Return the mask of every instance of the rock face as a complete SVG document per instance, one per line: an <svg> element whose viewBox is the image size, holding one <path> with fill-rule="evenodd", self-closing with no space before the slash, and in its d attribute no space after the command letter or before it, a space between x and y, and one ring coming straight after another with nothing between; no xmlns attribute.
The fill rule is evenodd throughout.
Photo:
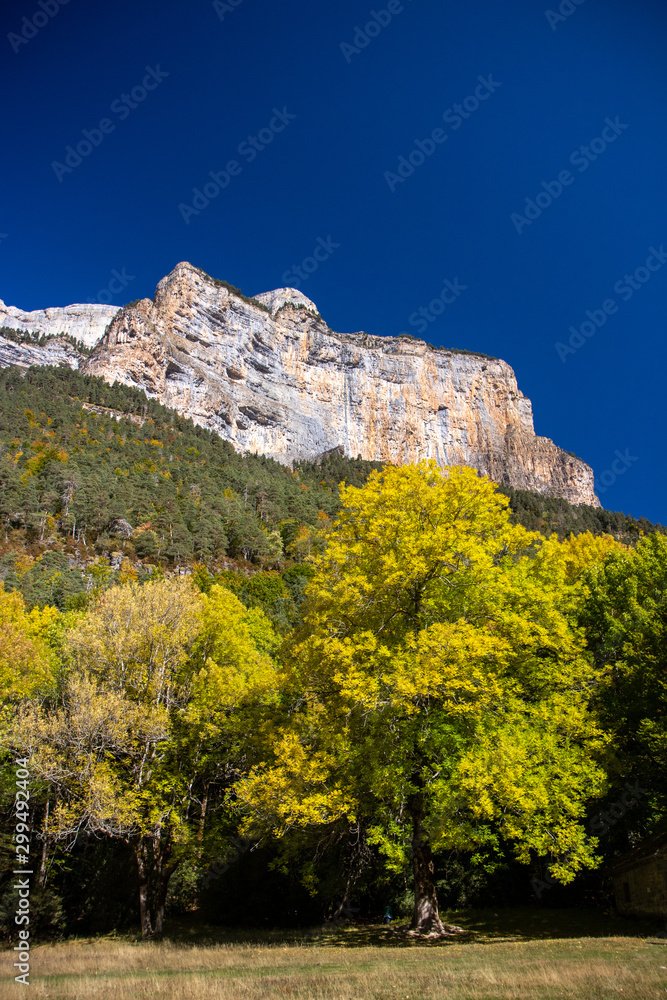
<svg viewBox="0 0 667 1000"><path fill-rule="evenodd" d="M155 297L119 310L83 370L138 387L230 441L241 452L260 452L287 464L296 459L310 459L339 446L347 455L402 464L432 457L441 465L465 464L488 474L494 481L599 507L590 467L534 433L531 404L518 389L513 370L503 361L430 349L419 340L333 333L320 317L314 304L295 289L281 289L247 300L191 265L183 262L158 284Z"/></svg>
<svg viewBox="0 0 667 1000"><path fill-rule="evenodd" d="M66 366L76 369L84 359L84 355L80 352L68 341L58 337L48 340L43 348L31 343L19 344L0 335L0 367L7 367L14 365L21 367L28 367L32 365L39 365Z"/></svg>
<svg viewBox="0 0 667 1000"><path fill-rule="evenodd" d="M76 304L60 308L50 308L26 312L7 305L0 299L0 327L39 333L51 338L63 334L83 343L87 347L92 348L101 338L107 326L118 312L120 307L97 304Z"/></svg>
<svg viewBox="0 0 667 1000"><path fill-rule="evenodd" d="M255 300L267 306L271 313L276 313L285 305L291 305L304 308L316 316L320 316L314 303L299 291L292 288L282 288L275 290L259 294L255 296Z"/></svg>
<svg viewBox="0 0 667 1000"><path fill-rule="evenodd" d="M119 306L76 304L65 307L25 312L6 304L0 299L0 327L37 334L46 338L46 343L41 347L36 343L18 343L0 334L0 367L6 367L13 364L25 367L32 365L65 365L77 369L85 356L83 352L78 351L74 342L81 342L87 348L92 348L102 337L106 328L118 311Z"/></svg>

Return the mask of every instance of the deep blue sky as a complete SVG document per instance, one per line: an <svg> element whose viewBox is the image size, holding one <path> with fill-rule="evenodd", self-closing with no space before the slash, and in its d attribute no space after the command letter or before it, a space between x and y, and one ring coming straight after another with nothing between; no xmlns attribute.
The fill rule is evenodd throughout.
<svg viewBox="0 0 667 1000"><path fill-rule="evenodd" d="M38 0L5 1L0 12L4 150L0 237L0 298L27 310L94 299L124 267L133 278L113 303L153 294L156 282L184 259L252 294L285 284L284 273L310 255L320 238L341 244L301 285L333 329L384 334L420 331L408 319L440 294L445 278L466 287L422 335L434 344L478 350L503 358L515 368L520 389L533 400L536 431L585 459L608 486L601 498L604 506L667 523L664 408L667 265L640 274L632 295L616 282L644 265L651 247L667 249L667 13L661 0L564 0L565 19L547 18L548 0L468 0L464 3L408 0L358 53L340 49L388 3L345 0L336 3L252 0L213 4L210 0L115 0L114 4L71 0L35 32L23 19L43 21ZM180 207L233 158L241 170L209 206L185 223ZM385 176L437 127L448 137L392 192ZM79 165L58 179L52 165L106 117L114 127ZM562 362L555 347L610 298L618 309ZM511 217L568 168L571 181L530 225L513 224ZM250 162L238 145L269 126L276 108L296 117ZM442 114L468 98L489 74L500 86L463 120ZM113 104L142 85L148 66L168 74L135 108ZM594 143L587 170L577 149L602 136L615 141ZM620 475L610 472L618 451L630 458ZM24 45L7 36L35 33ZM608 129L606 118L628 128Z"/></svg>

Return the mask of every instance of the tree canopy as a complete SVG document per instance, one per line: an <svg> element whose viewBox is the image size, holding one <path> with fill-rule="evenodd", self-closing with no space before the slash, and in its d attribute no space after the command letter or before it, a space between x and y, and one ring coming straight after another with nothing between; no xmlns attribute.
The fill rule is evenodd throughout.
<svg viewBox="0 0 667 1000"><path fill-rule="evenodd" d="M179 863L196 849L193 829L188 820L194 808L199 807L198 832L202 833L206 810L202 807L210 781L230 781L249 754L246 746L239 746L240 727L249 725L245 705L269 698L273 666L269 654L276 644L271 626L260 611L248 611L231 593L216 585L209 596L202 595L187 580L159 580L140 586L132 584L107 590L86 613L73 620L64 632L64 647L70 663L57 698L25 702L5 736L14 752L30 759L32 774L48 788L49 809L44 816L41 834L45 847L62 841L73 844L82 833L123 839L132 849L137 865L142 933L162 933L168 879Z"/></svg>
<svg viewBox="0 0 667 1000"><path fill-rule="evenodd" d="M565 882L581 867L595 863L594 844L584 831L585 800L600 791L605 776L595 758L605 741L587 706L596 677L581 636L560 606L569 584L532 557L540 537L510 523L506 500L490 482L468 469L440 470L433 462L372 473L365 487L341 490L342 507L306 592L303 624L286 644L282 690L294 703L288 722L276 728L272 757L241 783L240 793L254 813L247 829L269 825L281 836L294 827L332 823L343 816L352 824L363 821L390 862L402 865L411 846L415 887L414 930L442 933L434 885L432 850L437 847L493 847L511 841L520 859L529 860L531 850L553 857L552 871Z"/></svg>

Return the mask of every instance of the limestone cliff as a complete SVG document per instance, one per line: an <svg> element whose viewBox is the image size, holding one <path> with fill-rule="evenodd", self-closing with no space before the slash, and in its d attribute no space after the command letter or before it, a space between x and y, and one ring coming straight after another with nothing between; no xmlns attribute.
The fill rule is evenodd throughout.
<svg viewBox="0 0 667 1000"><path fill-rule="evenodd" d="M76 304L63 307L57 307L25 312L12 306L8 306L0 299L0 327L39 333L54 337L63 334L83 343L87 347L93 347L101 338L106 328L118 311L120 307L100 304Z"/></svg>
<svg viewBox="0 0 667 1000"><path fill-rule="evenodd" d="M84 355L73 345L64 339L59 337L51 338L43 347L30 343L18 343L0 334L0 367L7 367L14 365L21 367L27 367L34 365L67 366L74 369L78 368L84 359Z"/></svg>
<svg viewBox="0 0 667 1000"><path fill-rule="evenodd" d="M118 311L83 370L136 386L229 440L241 452L260 452L284 462L313 458L339 445L350 456L400 463L432 458L442 465L460 464L475 467L500 483L598 506L591 468L534 433L531 404L518 389L513 371L504 361L431 349L420 340L334 333L320 317L314 304L295 289L280 289L247 299L188 263L181 263L158 284L155 297Z"/></svg>
<svg viewBox="0 0 667 1000"><path fill-rule="evenodd" d="M66 365L76 369L85 355L76 349L76 342L80 342L87 348L92 348L101 338L105 329L117 313L119 307L95 304L78 304L26 312L7 305L0 299L0 328L37 334L47 339L42 347L35 343L19 343L0 334L0 368L14 364L24 367L31 365Z"/></svg>

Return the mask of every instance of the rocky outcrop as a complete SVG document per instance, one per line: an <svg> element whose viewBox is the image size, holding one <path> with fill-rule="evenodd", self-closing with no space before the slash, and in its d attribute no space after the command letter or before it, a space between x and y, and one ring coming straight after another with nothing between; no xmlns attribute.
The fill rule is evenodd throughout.
<svg viewBox="0 0 667 1000"><path fill-rule="evenodd" d="M0 334L0 367L7 367L14 365L21 367L27 367L34 365L66 366L77 369L86 356L69 342L61 338L53 338L48 340L44 346L31 343L18 343Z"/></svg>
<svg viewBox="0 0 667 1000"><path fill-rule="evenodd" d="M318 310L314 303L299 291L292 288L281 288L269 292L261 293L255 296L255 300L267 306L270 312L274 314L287 305L291 305L305 309L314 315L319 316Z"/></svg>
<svg viewBox="0 0 667 1000"><path fill-rule="evenodd" d="M518 389L514 372L505 362L480 356L432 349L419 340L336 333L329 329L310 300L294 289L281 289L248 299L189 264L181 263L158 285L155 297L119 310L84 368L87 372L138 387L230 441L239 451L263 453L287 464L296 459L310 459L339 446L348 455L403 464L431 457L442 465L461 464L479 469L495 481L580 503L600 505L594 493L592 469L534 433L531 404Z"/></svg>
<svg viewBox="0 0 667 1000"><path fill-rule="evenodd" d="M0 301L0 367L15 365L26 367L32 365L66 365L73 368L78 368L87 353L77 349L77 344L83 344L84 348L90 349L99 342L105 330L118 311L119 307L95 304L76 304L65 307L25 312ZM17 341L1 333L2 329L17 331ZM22 331L35 335L34 341L26 340L20 342ZM36 342L41 339L41 345Z"/></svg>
<svg viewBox="0 0 667 1000"><path fill-rule="evenodd" d="M62 334L91 348L100 340L106 328L120 309L119 307L99 304L77 304L27 312L8 306L0 299L0 326L19 331L37 332L48 337L55 337Z"/></svg>

